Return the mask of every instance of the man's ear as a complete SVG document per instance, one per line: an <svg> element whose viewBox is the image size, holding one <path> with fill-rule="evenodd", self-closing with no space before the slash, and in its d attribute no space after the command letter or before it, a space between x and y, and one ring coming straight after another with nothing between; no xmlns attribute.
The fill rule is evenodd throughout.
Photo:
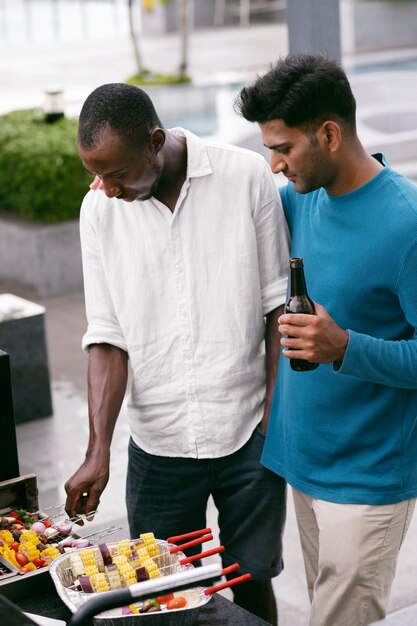
<svg viewBox="0 0 417 626"><path fill-rule="evenodd" d="M153 154L158 154L160 150L161 150L165 143L166 138L166 134L163 129L158 127L152 130L150 136L150 142L151 150L155 153Z"/></svg>
<svg viewBox="0 0 417 626"><path fill-rule="evenodd" d="M322 125L320 129L322 137L330 152L334 152L338 150L341 144L342 140L342 130L340 125L336 122L332 120L326 120Z"/></svg>

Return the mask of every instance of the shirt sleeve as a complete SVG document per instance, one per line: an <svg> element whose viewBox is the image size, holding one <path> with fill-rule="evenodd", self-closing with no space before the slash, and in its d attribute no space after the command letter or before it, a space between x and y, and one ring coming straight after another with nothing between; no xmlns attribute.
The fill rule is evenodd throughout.
<svg viewBox="0 0 417 626"><path fill-rule="evenodd" d="M87 330L82 339L82 347L85 351L91 344L106 343L127 350L126 342L119 324L107 283L98 236L98 220L95 215L99 198L92 195L98 192L91 191L87 194L81 207L80 220L80 233L83 271L86 313L88 325Z"/></svg>
<svg viewBox="0 0 417 626"><path fill-rule="evenodd" d="M409 254L404 264L398 284L398 293L399 303L405 317L409 330L409 337L394 341L369 336L349 330L349 339L345 355L342 363L334 367L335 373L346 374L387 386L409 389L417 389L417 247L417 243Z"/></svg>
<svg viewBox="0 0 417 626"><path fill-rule="evenodd" d="M259 268L261 284L262 307L264 315L285 303L287 290L290 239L288 227L285 219L280 196L266 161L259 184L257 201L254 213L254 221L256 232Z"/></svg>

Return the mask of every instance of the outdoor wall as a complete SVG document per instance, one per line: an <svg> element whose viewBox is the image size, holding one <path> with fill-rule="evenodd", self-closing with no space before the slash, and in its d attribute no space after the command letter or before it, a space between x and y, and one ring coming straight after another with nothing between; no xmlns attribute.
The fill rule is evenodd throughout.
<svg viewBox="0 0 417 626"><path fill-rule="evenodd" d="M347 54L390 49L404 47L417 46L417 0L340 0L340 14L342 51Z"/></svg>

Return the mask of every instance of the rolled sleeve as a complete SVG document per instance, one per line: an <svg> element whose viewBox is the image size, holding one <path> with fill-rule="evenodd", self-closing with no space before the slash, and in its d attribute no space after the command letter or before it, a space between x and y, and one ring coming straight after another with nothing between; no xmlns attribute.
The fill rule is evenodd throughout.
<svg viewBox="0 0 417 626"><path fill-rule="evenodd" d="M290 249L290 236L283 209L281 199L266 161L264 171L258 190L257 208L254 213L254 220L256 232L258 251L258 257L261 286L262 309L264 315L285 303L286 298Z"/></svg>
<svg viewBox="0 0 417 626"><path fill-rule="evenodd" d="M82 339L82 349L87 350L90 345L96 343L107 343L127 351L127 345L122 331L120 327L106 279L102 259L102 255L97 236L98 221L96 217L95 203L90 192L86 197L81 208L80 221L80 232L84 281L86 314L88 323L87 330Z"/></svg>

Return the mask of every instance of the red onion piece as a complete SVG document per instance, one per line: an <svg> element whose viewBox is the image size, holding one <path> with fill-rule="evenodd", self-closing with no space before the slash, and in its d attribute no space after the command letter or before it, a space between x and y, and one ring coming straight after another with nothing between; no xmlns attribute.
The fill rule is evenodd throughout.
<svg viewBox="0 0 417 626"><path fill-rule="evenodd" d="M122 615L131 615L132 613L132 612L129 606L125 606L121 608L121 611Z"/></svg>
<svg viewBox="0 0 417 626"><path fill-rule="evenodd" d="M45 530L46 529L45 525L41 522L37 521L39 522L35 522L30 526L30 530L32 530L39 534L42 534Z"/></svg>
<svg viewBox="0 0 417 626"><path fill-rule="evenodd" d="M73 526L71 522L62 521L54 524L53 523L53 528L55 528L60 534L64 535L68 535L70 534L72 530L72 526Z"/></svg>
<svg viewBox="0 0 417 626"><path fill-rule="evenodd" d="M103 559L104 565L108 565L112 563L112 559L111 554L106 544L103 543L98 546Z"/></svg>
<svg viewBox="0 0 417 626"><path fill-rule="evenodd" d="M82 589L85 593L92 593L94 592L89 576L84 575L80 575L78 579L80 585Z"/></svg>
<svg viewBox="0 0 417 626"><path fill-rule="evenodd" d="M58 547L64 547L62 548L69 547L73 547L74 538L69 536L59 542Z"/></svg>

